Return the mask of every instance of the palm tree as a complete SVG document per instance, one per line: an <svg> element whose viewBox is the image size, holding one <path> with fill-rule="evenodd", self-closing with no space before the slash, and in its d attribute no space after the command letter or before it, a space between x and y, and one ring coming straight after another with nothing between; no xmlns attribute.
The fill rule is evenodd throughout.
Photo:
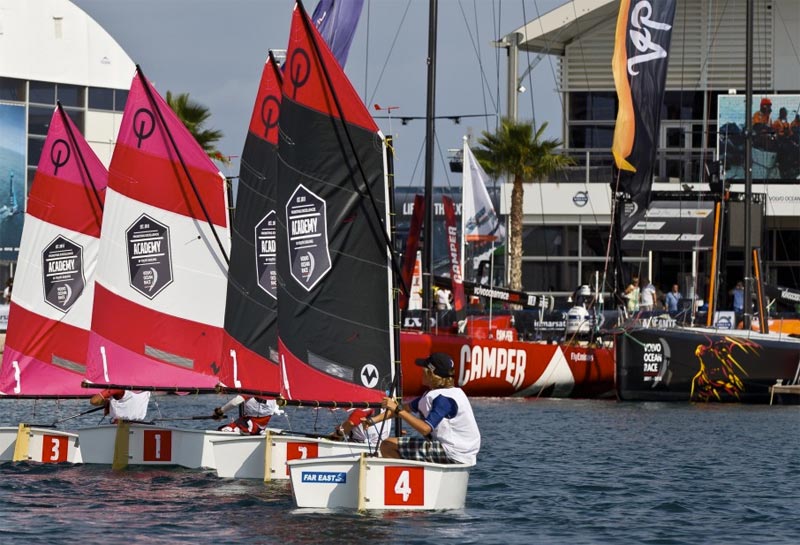
<svg viewBox="0 0 800 545"><path fill-rule="evenodd" d="M543 134L547 127L546 121L534 134L533 122L518 122L504 117L500 126L494 134L484 130L477 143L483 148L474 149L474 154L489 175L496 177L505 175L506 179L513 178L510 220L510 289L515 290L522 290L522 227L524 183L531 182L545 178L557 170L574 163L570 157L552 152L562 144L558 139L544 139Z"/></svg>
<svg viewBox="0 0 800 545"><path fill-rule="evenodd" d="M204 129L204 125L211 115L210 111L203 105L190 99L189 93L182 93L174 96L170 90L166 92L166 102L176 114L210 158L223 162L227 162L227 158L214 145L224 136L221 130Z"/></svg>

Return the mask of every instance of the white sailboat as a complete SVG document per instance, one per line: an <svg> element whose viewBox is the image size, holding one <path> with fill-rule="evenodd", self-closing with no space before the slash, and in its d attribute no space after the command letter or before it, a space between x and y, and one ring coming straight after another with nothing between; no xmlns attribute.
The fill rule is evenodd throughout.
<svg viewBox="0 0 800 545"><path fill-rule="evenodd" d="M394 283L399 274L389 243L391 188L387 174L390 160L384 138L347 78L315 30L298 1L294 14L287 57L287 73L294 76L284 81L280 123L282 137L291 145L280 146L278 249L288 248L286 259L278 259L280 352L286 396L340 405L354 399L374 404L385 395L399 395L399 333L396 326L397 304ZM365 454L332 456L287 461L297 507L360 509L451 509L464 507L470 464L440 464L374 457Z"/></svg>

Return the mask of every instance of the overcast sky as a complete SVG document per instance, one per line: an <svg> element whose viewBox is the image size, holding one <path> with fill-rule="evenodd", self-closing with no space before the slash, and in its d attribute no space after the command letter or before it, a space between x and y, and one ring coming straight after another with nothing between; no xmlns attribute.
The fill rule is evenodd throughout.
<svg viewBox="0 0 800 545"><path fill-rule="evenodd" d="M225 154L238 157L242 150L260 76L269 49L286 49L294 0L73 0L116 39L162 94L185 92L211 110L210 127L224 131L224 138L217 147ZM460 179L446 170L447 149L460 147L463 135L494 128L497 114L506 115L506 52L492 46L492 42L563 3L567 0L439 0L439 11L436 116L488 114L492 117L464 118L458 125L448 120L438 120L435 184L460 186ZM372 108L372 104L397 107L392 116L425 116L426 106L428 0L366 0L345 70L374 116L387 115ZM554 76L557 66L555 57L543 57L524 82L527 92L519 96L519 119L550 123L547 136L561 138L561 101L555 90ZM396 179L399 186L422 186L424 179L424 120L414 120L403 126L398 120L377 119L381 130L396 135ZM537 55L524 53L520 56L520 74ZM230 176L238 174L238 159L223 173ZM305 0L307 11L312 12L317 0Z"/></svg>

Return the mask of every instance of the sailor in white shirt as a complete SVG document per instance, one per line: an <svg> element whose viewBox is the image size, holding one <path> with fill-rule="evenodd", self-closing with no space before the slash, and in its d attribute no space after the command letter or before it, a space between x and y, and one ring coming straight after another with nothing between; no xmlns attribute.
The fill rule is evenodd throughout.
<svg viewBox="0 0 800 545"><path fill-rule="evenodd" d="M381 405L388 410L374 419L368 417L365 422L371 426L387 417L397 416L421 434L423 438L413 437L388 438L380 444L382 457L411 459L437 463L453 463L474 464L481 445L480 433L469 401L462 389L454 386L454 363L448 354L434 353L427 358L419 359L415 362L424 368L423 384L430 389L422 396L412 401L407 408L391 397L385 397Z"/></svg>

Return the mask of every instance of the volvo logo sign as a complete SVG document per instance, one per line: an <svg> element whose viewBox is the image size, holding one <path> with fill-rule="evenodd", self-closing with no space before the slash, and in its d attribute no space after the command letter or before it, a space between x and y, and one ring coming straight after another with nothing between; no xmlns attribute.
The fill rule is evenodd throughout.
<svg viewBox="0 0 800 545"><path fill-rule="evenodd" d="M578 207L583 207L587 204L589 199L587 191L579 191L574 195L572 200L574 204Z"/></svg>

